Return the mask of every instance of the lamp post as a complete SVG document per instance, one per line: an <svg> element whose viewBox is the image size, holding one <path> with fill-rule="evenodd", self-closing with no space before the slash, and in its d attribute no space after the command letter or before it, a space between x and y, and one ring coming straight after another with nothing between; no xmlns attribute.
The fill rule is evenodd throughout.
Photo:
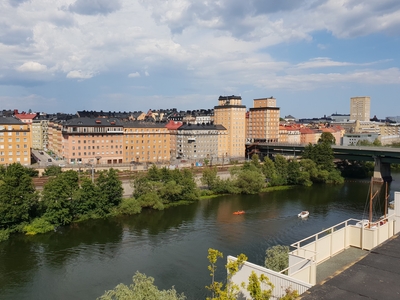
<svg viewBox="0 0 400 300"><path fill-rule="evenodd" d="M91 164L91 178L93 184L94 182L94 168L93 159L90 160Z"/></svg>

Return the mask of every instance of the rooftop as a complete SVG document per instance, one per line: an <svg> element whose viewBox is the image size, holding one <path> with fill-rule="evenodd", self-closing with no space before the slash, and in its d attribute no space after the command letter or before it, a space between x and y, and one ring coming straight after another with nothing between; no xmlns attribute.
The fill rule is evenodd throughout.
<svg viewBox="0 0 400 300"><path fill-rule="evenodd" d="M349 264L336 274L321 283L314 286L301 296L301 300L334 299L342 299L353 300L370 299L383 300L400 298L400 287L398 283L400 280L400 235L395 236L369 252L359 260L354 263Z"/></svg>

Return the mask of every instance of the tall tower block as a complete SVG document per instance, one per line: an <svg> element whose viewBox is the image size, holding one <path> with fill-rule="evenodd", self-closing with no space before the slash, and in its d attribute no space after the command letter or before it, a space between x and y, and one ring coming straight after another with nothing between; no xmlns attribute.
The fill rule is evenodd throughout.
<svg viewBox="0 0 400 300"><path fill-rule="evenodd" d="M350 100L350 120L369 121L370 119L370 97L366 96L361 96L363 97L352 97Z"/></svg>
<svg viewBox="0 0 400 300"><path fill-rule="evenodd" d="M222 125L227 129L227 133L224 138L222 135L219 142L218 153L219 158L245 158L245 124L246 106L242 104L242 100L241 96L233 96L220 96L218 100L218 106L214 106L214 123Z"/></svg>

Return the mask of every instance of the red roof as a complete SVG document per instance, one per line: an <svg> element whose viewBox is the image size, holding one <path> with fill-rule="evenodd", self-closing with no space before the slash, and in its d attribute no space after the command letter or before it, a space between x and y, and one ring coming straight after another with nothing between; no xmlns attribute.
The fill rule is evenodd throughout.
<svg viewBox="0 0 400 300"><path fill-rule="evenodd" d="M170 120L166 125L165 127L169 130L175 130L179 128L183 124L182 122Z"/></svg>
<svg viewBox="0 0 400 300"><path fill-rule="evenodd" d="M33 119L36 117L36 113L18 113L14 115L16 116L15 117L22 120L23 119L27 120L28 119L32 120Z"/></svg>

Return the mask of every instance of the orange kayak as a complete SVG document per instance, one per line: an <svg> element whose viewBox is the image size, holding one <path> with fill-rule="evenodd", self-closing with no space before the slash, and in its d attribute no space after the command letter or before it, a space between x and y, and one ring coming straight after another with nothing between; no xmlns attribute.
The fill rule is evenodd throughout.
<svg viewBox="0 0 400 300"><path fill-rule="evenodd" d="M240 215L245 214L245 211L241 210L243 211L238 211L232 213L235 215Z"/></svg>

